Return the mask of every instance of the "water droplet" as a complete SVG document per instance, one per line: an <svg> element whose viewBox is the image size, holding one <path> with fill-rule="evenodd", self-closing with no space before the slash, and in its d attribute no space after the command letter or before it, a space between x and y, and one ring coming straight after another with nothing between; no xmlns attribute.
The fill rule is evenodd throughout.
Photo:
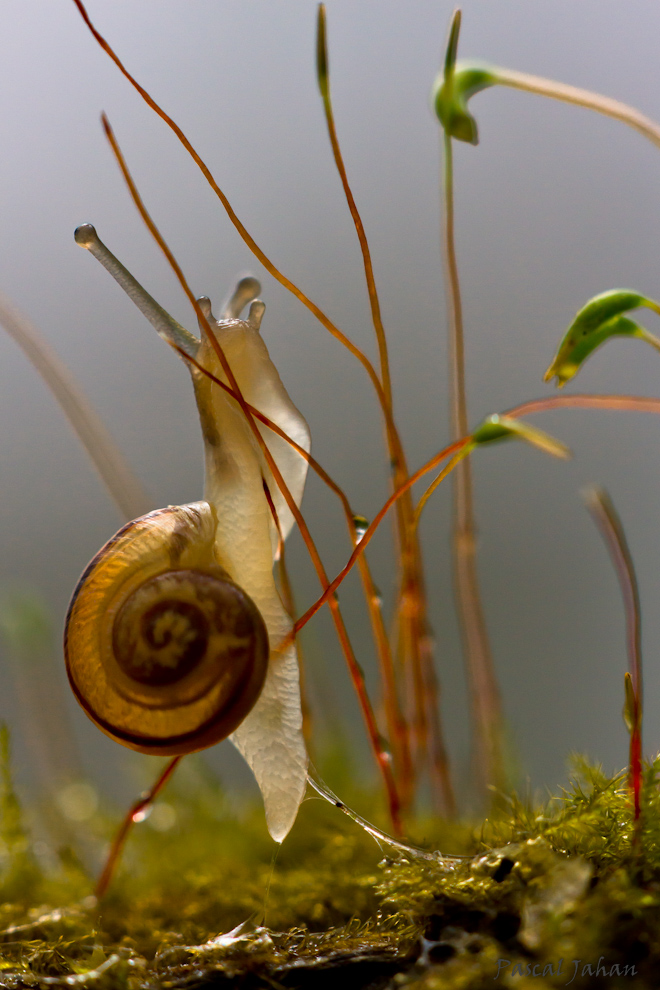
<svg viewBox="0 0 660 990"><path fill-rule="evenodd" d="M361 542L369 526L368 520L364 517L360 515L356 515L352 518L356 533L356 545Z"/></svg>

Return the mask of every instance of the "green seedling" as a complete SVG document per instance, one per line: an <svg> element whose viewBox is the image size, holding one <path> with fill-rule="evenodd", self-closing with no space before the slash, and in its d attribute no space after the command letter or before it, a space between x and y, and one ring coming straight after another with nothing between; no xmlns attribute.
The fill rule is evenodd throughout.
<svg viewBox="0 0 660 990"><path fill-rule="evenodd" d="M457 9L452 18L446 50L444 66L432 89L432 106L443 129L445 213L444 237L449 306L450 352L450 372L454 437L465 435L467 426L467 403L462 309L454 233L454 208L453 139L477 145L478 126L467 105L472 96L495 85L506 86L591 109L629 125L660 147L660 128L633 108L579 88L474 61L457 61L461 14ZM490 786L502 786L502 768L504 764L502 707L482 604L476 562L476 528L469 460L461 458L454 479L454 559L458 611L463 637L468 675L471 684L475 765L483 782ZM572 324L544 380L556 376L560 386L572 378L586 357L612 335L641 337L658 349L660 341L622 314L641 305L659 311L656 303L633 292L618 290L596 298L583 309ZM536 410L551 407L536 403ZM514 410L519 414L525 407Z"/></svg>
<svg viewBox="0 0 660 990"><path fill-rule="evenodd" d="M630 337L644 340L657 350L660 350L660 340L624 314L639 308L646 308L660 314L660 304L631 290L616 289L602 293L590 300L577 314L560 344L556 355L544 376L544 382L556 378L557 387L562 387L575 376L587 358L599 347L613 337Z"/></svg>
<svg viewBox="0 0 660 990"><path fill-rule="evenodd" d="M460 27L460 10L454 16L443 72L437 77L432 92L432 106L448 136L467 143L478 144L478 125L468 108L468 101L480 92L497 85L514 89L590 109L626 124L660 147L660 126L633 108L620 102L580 88L476 60L457 59L458 32Z"/></svg>
<svg viewBox="0 0 660 990"><path fill-rule="evenodd" d="M444 70L437 80L432 91L432 101L435 112L446 133L452 138L475 145L479 143L477 122L468 109L468 102L472 96L496 84L499 80L496 72L490 66L456 61L456 54L460 22L456 20L451 30Z"/></svg>
<svg viewBox="0 0 660 990"><path fill-rule="evenodd" d="M545 432L509 416L495 414L487 418L472 434L470 441L470 447L476 447L505 440L516 439L524 441L550 455L562 459L570 458L570 451L564 444Z"/></svg>

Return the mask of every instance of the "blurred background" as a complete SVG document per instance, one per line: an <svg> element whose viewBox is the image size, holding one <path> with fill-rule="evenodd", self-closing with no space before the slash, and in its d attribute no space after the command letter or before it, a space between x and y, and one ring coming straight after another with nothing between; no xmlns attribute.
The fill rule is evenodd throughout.
<svg viewBox="0 0 660 990"><path fill-rule="evenodd" d="M239 275L249 271L261 278L267 311L262 333L291 396L310 424L316 457L345 489L355 510L371 519L388 494L387 465L377 404L362 368L253 260L193 163L97 46L70 0L5 0L2 6L0 206L0 288L34 322L83 387L158 507L202 496L202 444L187 372L105 272L73 243L73 228L86 220L162 305L192 330L195 321L170 271L136 215L101 130L99 112L106 110L148 206L196 291L220 304ZM574 450L571 463L556 462L525 446L509 444L481 451L474 463L482 588L495 659L523 787L557 789L570 750L582 751L614 771L627 761L627 737L621 717L626 659L622 605L615 574L578 492L587 482L606 484L623 519L638 572L644 610L645 752L651 756L660 746L660 527L660 421L635 414L560 411L533 418ZM591 113L500 88L474 98L481 145L456 147L457 239L464 300L470 421L552 391L542 377L574 312L594 293L622 285L657 298L660 153L633 131ZM89 14L139 80L187 132L262 249L374 358L375 349L357 243L331 157L314 72L316 2L266 4L250 0L88 1ZM429 110L429 90L441 61L452 4L444 0L328 0L331 81L337 126L350 179L371 244L391 351L397 416L413 469L449 441L445 306L440 248L439 129ZM122 522L52 396L13 342L0 334L0 588L5 602L20 589L42 596L53 616L56 670L63 689L54 726L71 724L86 770L113 800L126 801L136 788L129 766L150 760L125 753L85 720L66 688L59 641L66 605L81 570ZM459 54L561 80L618 98L660 120L659 8L652 2L466 0ZM423 535L445 727L458 793L469 791L468 711L452 598L448 489L438 491L424 516ZM371 772L361 724L331 624L320 616L305 637L312 699L324 698L315 723L319 737L347 732L358 774ZM660 395L660 358L641 342L613 342L595 356L568 390ZM311 477L303 508L332 575L350 552L337 500ZM22 713L5 645L0 670L0 717L12 727L19 778L28 786L35 778L30 722ZM349 581L340 595L357 651L376 694L370 633L357 582ZM300 611L314 600L318 585L296 534L288 552ZM385 524L369 555L386 604L394 586L390 528ZM224 743L207 757L230 786L251 786L237 755Z"/></svg>

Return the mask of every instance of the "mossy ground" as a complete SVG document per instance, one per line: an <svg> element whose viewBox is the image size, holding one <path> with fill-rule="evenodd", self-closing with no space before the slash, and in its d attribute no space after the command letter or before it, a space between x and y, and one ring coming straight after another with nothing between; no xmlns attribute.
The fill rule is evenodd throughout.
<svg viewBox="0 0 660 990"><path fill-rule="evenodd" d="M636 837L624 776L611 779L584 763L578 764L569 790L542 808L515 799L479 826L418 825L417 836L431 848L469 856L452 870L435 861L395 857L330 805L308 800L275 862L260 808L251 810L238 821L228 816L222 792L193 760L170 785L164 799L176 817L166 832L145 825L135 828L116 879L100 908L90 897L92 882L71 847L63 846L44 868L44 841L31 841L12 788L5 758L1 827L0 986L9 987L155 988L230 985L243 987L444 988L598 986L658 987L660 977L660 759L646 768L642 825ZM109 820L99 815L84 826L89 843L112 834Z"/></svg>

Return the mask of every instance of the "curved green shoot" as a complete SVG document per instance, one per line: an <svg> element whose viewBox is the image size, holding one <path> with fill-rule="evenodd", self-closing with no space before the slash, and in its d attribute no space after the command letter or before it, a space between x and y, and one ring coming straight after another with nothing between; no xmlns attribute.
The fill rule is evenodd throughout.
<svg viewBox="0 0 660 990"><path fill-rule="evenodd" d="M545 374L544 381L550 381L555 377L557 387L561 387L575 376L586 359L599 347L612 337L632 337L644 340L659 351L660 340L624 314L637 308L648 308L660 315L660 304L641 295L633 290L614 289L595 296L582 307L569 327L551 364Z"/></svg>
<svg viewBox="0 0 660 990"><path fill-rule="evenodd" d="M461 22L461 10L454 10L450 26L443 69L436 79L432 92L433 106L447 136L477 145L478 141L478 130L476 122L466 106L470 97L499 81L486 64L456 62L456 58Z"/></svg>
<svg viewBox="0 0 660 990"><path fill-rule="evenodd" d="M447 134L459 140L476 145L478 141L478 130L476 121L468 108L468 102L472 96L494 85L499 85L535 94L592 110L628 125L660 148L660 126L634 108L618 101L584 89L552 80L492 65L475 59L455 61L455 49L453 60L446 60L444 72L437 78L432 91L433 108Z"/></svg>
<svg viewBox="0 0 660 990"><path fill-rule="evenodd" d="M571 458L571 451L567 446L546 432L539 429L510 416L496 414L487 417L479 427L473 432L470 442L471 448L510 439L517 439L522 440L550 455L563 459Z"/></svg>
<svg viewBox="0 0 660 990"><path fill-rule="evenodd" d="M417 525L423 509L430 497L439 485L461 460L470 454L476 447L509 439L520 439L555 457L567 459L572 455L569 448L546 432L510 417L494 414L486 418L483 422L473 433L464 447L459 450L429 486L421 497L415 511L415 525Z"/></svg>
<svg viewBox="0 0 660 990"><path fill-rule="evenodd" d="M477 564L477 544L471 463L468 457L458 457L453 482L453 558L456 602L468 680L470 686L474 741L473 747L474 765L483 795L491 785L500 790L505 784L503 773L502 708L481 594ZM454 183L452 136L445 130L443 137L443 168L444 206L443 239L448 318L450 402L453 440L469 435L468 422L465 349L462 305L455 237ZM456 9L451 20L444 65L444 78L449 101L453 90L457 49L462 14Z"/></svg>
<svg viewBox="0 0 660 990"><path fill-rule="evenodd" d="M474 145L478 144L478 127L475 119L468 109L468 101L474 95L498 83L499 79L491 66L474 62L461 62L452 64L449 73L445 65L445 71L437 77L432 92L432 101L435 112L446 133L451 137Z"/></svg>

